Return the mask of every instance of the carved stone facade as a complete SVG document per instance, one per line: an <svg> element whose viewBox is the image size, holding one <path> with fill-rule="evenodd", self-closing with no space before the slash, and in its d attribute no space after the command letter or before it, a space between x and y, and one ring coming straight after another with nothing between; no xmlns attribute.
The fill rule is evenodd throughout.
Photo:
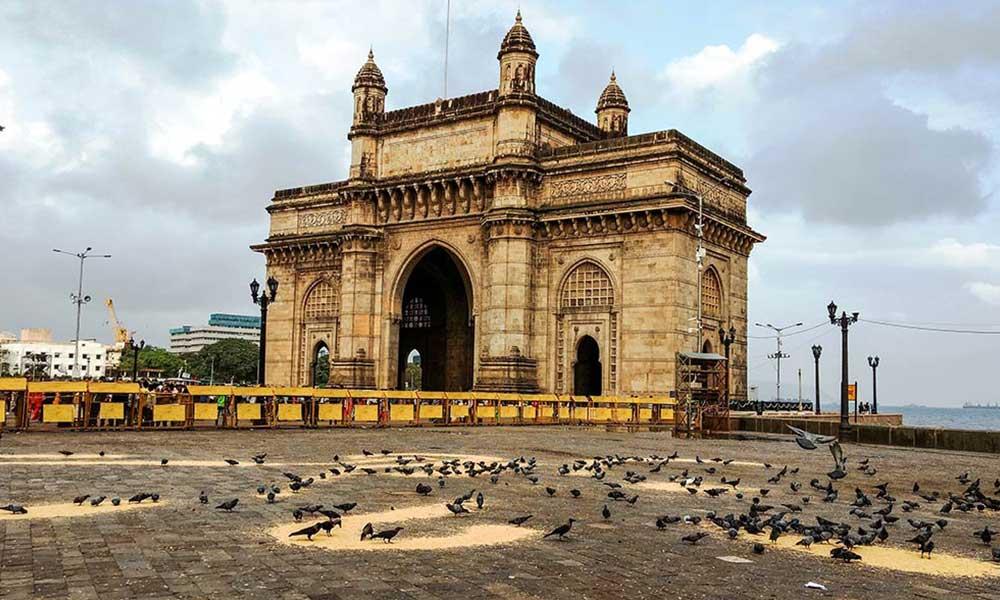
<svg viewBox="0 0 1000 600"><path fill-rule="evenodd" d="M267 257L268 274L280 280L280 292L268 315L267 384L310 385L317 357L329 352L331 384L349 387L401 388L406 362L416 352L421 356L424 389L523 391L598 394L668 393L673 390L675 352L697 349L692 320L702 300L704 337L718 351L718 327L734 325L739 333L732 349L733 396L746 396L747 259L754 244L765 239L746 225L747 188L742 170L674 130L627 136L628 103L614 76L598 99L597 126L536 95L537 50L519 15L500 48L497 89L388 112L383 109L388 87L371 53L356 77L350 177L345 181L277 191L268 209L271 219L268 240L253 247ZM698 196L703 197L707 256L700 287L695 258Z"/></svg>

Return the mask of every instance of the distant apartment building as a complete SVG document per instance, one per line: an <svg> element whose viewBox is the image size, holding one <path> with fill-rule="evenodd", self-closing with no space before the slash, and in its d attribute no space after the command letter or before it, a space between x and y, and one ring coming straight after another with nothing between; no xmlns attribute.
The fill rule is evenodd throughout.
<svg viewBox="0 0 1000 600"><path fill-rule="evenodd" d="M76 358L77 346L76 341L54 342L50 330L33 328L22 330L19 339L8 333L0 333L0 372L15 375L25 375L32 373L37 377L61 378L74 376L74 362L76 362L80 378L100 378L105 376L108 368L112 365L107 354L114 351L112 347L91 339L79 341L79 359Z"/></svg>
<svg viewBox="0 0 1000 600"><path fill-rule="evenodd" d="M232 339L240 339L259 344L260 334L260 317L254 316L219 313L212 313L206 326L193 326L187 325L170 329L170 353L185 353L196 352L207 346L223 340Z"/></svg>

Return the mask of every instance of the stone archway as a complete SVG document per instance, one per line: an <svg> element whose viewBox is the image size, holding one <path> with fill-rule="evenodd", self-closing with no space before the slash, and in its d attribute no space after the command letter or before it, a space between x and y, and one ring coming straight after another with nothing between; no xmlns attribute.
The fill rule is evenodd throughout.
<svg viewBox="0 0 1000 600"><path fill-rule="evenodd" d="M322 341L316 344L312 355L310 380L313 387L321 387L325 386L329 383L330 373L330 352L326 343Z"/></svg>
<svg viewBox="0 0 1000 600"><path fill-rule="evenodd" d="M600 396L602 392L602 368L600 358L600 351L598 343L593 337L586 335L577 342L576 359L573 366L574 374L574 395L595 396Z"/></svg>
<svg viewBox="0 0 1000 600"><path fill-rule="evenodd" d="M391 355L397 362L396 389L405 389L408 358L415 351L420 357L420 389L428 391L465 391L472 388L474 363L474 326L470 317L472 300L469 296L469 275L460 262L444 247L435 246L422 254L410 271L403 285L399 313L401 317L396 347Z"/></svg>

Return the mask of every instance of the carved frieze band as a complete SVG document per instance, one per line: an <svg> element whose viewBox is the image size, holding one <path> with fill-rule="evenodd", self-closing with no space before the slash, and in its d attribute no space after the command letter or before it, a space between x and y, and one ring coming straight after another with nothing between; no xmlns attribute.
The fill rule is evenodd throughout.
<svg viewBox="0 0 1000 600"><path fill-rule="evenodd" d="M341 208L316 212L302 212L298 214L299 229L338 229L343 226L346 219L346 209Z"/></svg>
<svg viewBox="0 0 1000 600"><path fill-rule="evenodd" d="M612 174L553 181L550 196L554 199L572 196L583 196L620 191L626 189L626 173L616 173Z"/></svg>

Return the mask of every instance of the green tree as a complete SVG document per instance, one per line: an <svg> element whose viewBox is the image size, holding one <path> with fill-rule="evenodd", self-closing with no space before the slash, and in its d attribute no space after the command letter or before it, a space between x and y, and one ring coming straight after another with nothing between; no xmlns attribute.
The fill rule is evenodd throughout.
<svg viewBox="0 0 1000 600"><path fill-rule="evenodd" d="M237 339L226 339L205 347L195 353L183 355L187 362L188 370L193 378L208 381L212 375L214 366L214 381L218 383L252 383L256 381L258 353L258 345L250 341Z"/></svg>
<svg viewBox="0 0 1000 600"><path fill-rule="evenodd" d="M158 370L163 378L176 377L184 366L184 360L180 355L174 354L163 348L152 346L146 346L139 351L138 358L138 364L139 372L147 369ZM123 376L132 376L135 352L127 347L123 350L119 370Z"/></svg>

